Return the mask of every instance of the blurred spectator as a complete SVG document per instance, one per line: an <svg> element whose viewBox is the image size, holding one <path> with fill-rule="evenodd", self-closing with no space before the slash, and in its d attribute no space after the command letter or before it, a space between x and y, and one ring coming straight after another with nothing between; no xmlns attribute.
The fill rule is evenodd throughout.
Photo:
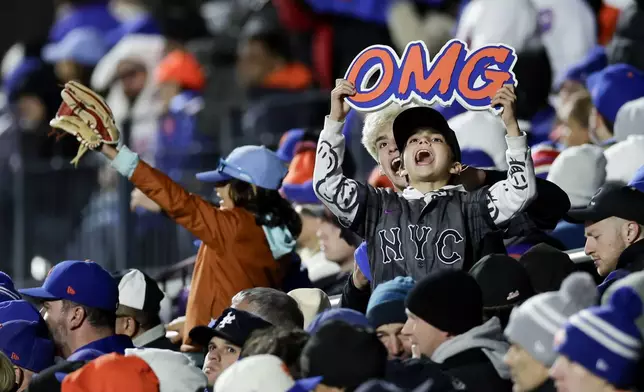
<svg viewBox="0 0 644 392"><path fill-rule="evenodd" d="M309 334L301 330L287 330L275 327L265 329L256 331L252 335L245 343L241 352L240 359L247 357L268 354L273 355L281 359L288 369L291 376L296 379L301 378L301 372L299 360L300 355L305 345L309 339Z"/></svg>
<svg viewBox="0 0 644 392"><path fill-rule="evenodd" d="M569 98L561 107L558 111L558 117L561 122L562 132L561 142L567 147L579 146L585 144L591 143L589 132L589 119L592 106L591 96L585 91L579 91L572 94Z"/></svg>
<svg viewBox="0 0 644 392"><path fill-rule="evenodd" d="M129 146L147 161L154 163L161 110L159 99L156 95L157 91L157 85L154 76L154 71L162 56L166 40L162 37L151 35L133 34L125 37L103 57L96 67L92 76L91 86L99 91L109 91L106 96L106 101L111 109L118 127L122 131L128 131Z"/></svg>
<svg viewBox="0 0 644 392"><path fill-rule="evenodd" d="M342 226L337 219L328 212L323 216L321 224L317 233L320 243L320 247L324 255L327 260L337 264L341 268L338 274L328 276L319 280L314 284L329 295L335 295L341 293L347 279L353 270L354 260L354 253L356 249L360 244L360 238L348 229Z"/></svg>
<svg viewBox="0 0 644 392"><path fill-rule="evenodd" d="M540 293L559 290L564 279L575 271L575 265L567 254L547 244L540 244L531 248L521 256L519 261L526 269L536 293Z"/></svg>
<svg viewBox="0 0 644 392"><path fill-rule="evenodd" d="M562 106L567 103L570 97L574 94L581 91L585 88L587 77L592 74L600 71L608 65L608 61L604 47L600 46L596 46L587 53L584 58L567 70L565 75L559 79L555 87L558 91L559 105Z"/></svg>
<svg viewBox="0 0 644 392"><path fill-rule="evenodd" d="M464 165L482 169L495 169L495 164L492 158L487 154L481 150L477 149L468 148L461 150L461 163Z"/></svg>
<svg viewBox="0 0 644 392"><path fill-rule="evenodd" d="M641 0L635 0L619 12L619 17L614 34L606 49L611 64L624 63L629 64L641 70L644 70L644 55L641 54L644 49L644 38L641 33L641 24L644 19L644 5Z"/></svg>
<svg viewBox="0 0 644 392"><path fill-rule="evenodd" d="M108 33L105 38L107 44L110 48L117 44L121 40L129 35L136 34L160 34L160 30L157 22L149 12L143 0L110 0L110 10L122 24Z"/></svg>
<svg viewBox="0 0 644 392"><path fill-rule="evenodd" d="M593 106L589 123L589 131L593 142L606 148L615 143L614 134L614 126L619 109L627 102L644 96L644 72L625 64L614 64L589 76L586 83L587 88L591 95Z"/></svg>
<svg viewBox="0 0 644 392"><path fill-rule="evenodd" d="M303 316L296 301L285 293L276 289L264 287L257 287L243 290L236 294L231 301L231 307L248 312L267 321L276 326L288 329L299 329L303 328Z"/></svg>
<svg viewBox="0 0 644 392"><path fill-rule="evenodd" d="M197 129L197 116L204 106L202 94L206 81L204 72L201 66L193 55L185 51L175 50L168 54L158 65L155 71L155 79L159 86L159 94L161 101L161 112L163 116L160 121L160 130L158 134L158 145L154 163L157 168L170 176L173 180L181 182L183 174L187 170L196 171L205 168L206 137Z"/></svg>
<svg viewBox="0 0 644 392"><path fill-rule="evenodd" d="M307 89L312 86L313 80L311 72L305 65L292 60L289 45L284 32L272 29L267 29L262 26L256 29L253 25L248 25L240 38L237 62L237 74L240 85L247 90L250 98L259 98L266 93L278 91L294 91Z"/></svg>
<svg viewBox="0 0 644 392"><path fill-rule="evenodd" d="M584 273L576 273L565 279L560 290L541 294L531 298L512 312L504 334L512 344L504 359L505 363L510 367L515 391L527 392L538 391L546 392L555 390L553 383L549 377L548 370L556 360L556 354L553 348L553 343L557 329L563 327L563 322L573 314L595 303L596 293L592 277Z"/></svg>
<svg viewBox="0 0 644 392"><path fill-rule="evenodd" d="M101 59L107 52L107 47L99 32L92 29L74 29L61 40L58 42L46 45L43 49L42 58L49 63L54 64L56 74L60 82L65 83L74 80L89 86L92 73L94 69Z"/></svg>
<svg viewBox="0 0 644 392"><path fill-rule="evenodd" d="M78 29L93 29L99 36L105 34L119 26L120 22L108 7L108 0L56 0L58 11L58 17L51 29L49 35L49 40L54 43L61 41L71 32Z"/></svg>
<svg viewBox="0 0 644 392"><path fill-rule="evenodd" d="M189 335L193 342L206 349L207 355L202 369L208 378L208 386L213 386L220 374L238 360L243 346L254 331L271 327L270 323L247 312L230 308L225 310L217 320L213 320L208 326L197 326L189 331Z"/></svg>
<svg viewBox="0 0 644 392"><path fill-rule="evenodd" d="M538 34L548 54L552 68L553 84L560 80L567 70L585 56L595 45L597 40L596 21L593 12L585 0L561 0L557 1L541 0L531 0L530 2L536 9L538 21ZM574 18L567 17L574 14Z"/></svg>
<svg viewBox="0 0 644 392"><path fill-rule="evenodd" d="M641 354L639 349L642 343L642 336L635 323L635 319L642 314L642 301L637 292L628 287L623 287L613 293L609 305L593 307L580 311L569 318L562 330L554 338L555 350L560 354L550 370L550 375L555 381L559 389L591 391L608 390L632 390L638 371L637 365ZM613 337L620 336L619 340Z"/></svg>
<svg viewBox="0 0 644 392"><path fill-rule="evenodd" d="M572 207L577 208L586 206L597 191L607 180L606 176L607 168L603 149L597 145L585 144L565 149L555 160L550 169L547 180L553 182L566 192L569 198Z"/></svg>
<svg viewBox="0 0 644 392"><path fill-rule="evenodd" d="M495 317L500 320L502 328L506 327L512 310L534 295L535 291L532 286L528 272L518 261L506 255L498 254L493 254L484 257L473 266L469 272L475 279L481 289L483 296L483 314L486 321Z"/></svg>
<svg viewBox="0 0 644 392"><path fill-rule="evenodd" d="M566 219L575 223L584 223L586 236L585 253L593 259L599 275L606 278L599 288L601 293L618 277L623 277L624 273L634 272L644 269L644 214L644 210L635 206L644 205L644 194L633 188L612 184L601 187L585 208L570 210Z"/></svg>
<svg viewBox="0 0 644 392"><path fill-rule="evenodd" d="M606 149L605 153L607 161L606 170L606 181L618 181L624 183L628 183L635 174L638 169L644 164L644 131L641 126L644 122L644 97L623 104L617 113L614 129L616 144Z"/></svg>
<svg viewBox="0 0 644 392"><path fill-rule="evenodd" d="M126 335L132 338L133 344L138 347L165 349L178 351L179 347L166 338L166 330L159 317L161 302L165 296L158 286L157 282L144 273L136 269L132 269L121 279L118 285L119 291L119 306L116 312L116 333Z"/></svg>
<svg viewBox="0 0 644 392"><path fill-rule="evenodd" d="M465 272L458 270L441 270L428 275L417 283L406 299L406 306L408 318L402 333L411 335L412 352L424 355L440 365L443 370L465 383L468 391L488 391L492 392L511 391L510 372L502 360L508 349L508 343L503 339L500 321L495 317L483 323L483 298L481 289L474 278Z"/></svg>
<svg viewBox="0 0 644 392"><path fill-rule="evenodd" d="M401 1L392 1L387 10L387 25L392 39L397 50L401 53L409 42L414 41L424 41L432 59L438 53L445 43L451 39L453 35L453 31L456 26L456 21L449 8L455 8L447 6L445 3L454 3L449 1L444 2L440 1L432 2L438 4L433 7L422 6L420 1L414 1L405 0ZM426 8L422 11L420 8ZM444 3L439 7L440 3Z"/></svg>
<svg viewBox="0 0 644 392"><path fill-rule="evenodd" d="M298 306L304 317L303 329L307 329L309 325L315 318L319 314L332 307L328 295L321 290L316 288L301 288L290 291L288 295L297 301Z"/></svg>
<svg viewBox="0 0 644 392"><path fill-rule="evenodd" d="M21 290L22 295L41 301L43 317L49 329L60 355L69 361L93 359L100 355L113 352L123 353L126 348L133 348L130 337L115 334L115 312L118 302L118 287L111 275L98 264L90 261L64 261L53 267L41 287Z"/></svg>
<svg viewBox="0 0 644 392"><path fill-rule="evenodd" d="M495 0L473 0L468 2L461 14L456 31L455 37L468 43L470 49L475 50L487 44L502 42L514 48L519 52L539 42L537 21L539 20L536 8L531 5L529 0L505 0L501 1Z"/></svg>
<svg viewBox="0 0 644 392"><path fill-rule="evenodd" d="M354 390L361 384L371 379L381 379L385 377L387 358L387 352L385 348L371 329L350 325L342 321L336 320L327 323L314 333L304 347L300 361L303 377L322 377L321 385L327 388L337 388L341 390Z"/></svg>
<svg viewBox="0 0 644 392"><path fill-rule="evenodd" d="M143 359L154 372L159 381L159 392L203 391L207 384L207 378L203 372L199 370L191 360L183 354L164 349L154 348L139 348L135 349L126 349L125 354L126 357L137 357Z"/></svg>
<svg viewBox="0 0 644 392"><path fill-rule="evenodd" d="M389 359L399 358L400 359L411 358L411 343L408 337L402 335L402 330L407 318L405 311L405 299L415 283L412 278L399 276L390 281L382 283L375 288L369 300L367 308L366 314L371 326L375 328L379 339L387 349Z"/></svg>

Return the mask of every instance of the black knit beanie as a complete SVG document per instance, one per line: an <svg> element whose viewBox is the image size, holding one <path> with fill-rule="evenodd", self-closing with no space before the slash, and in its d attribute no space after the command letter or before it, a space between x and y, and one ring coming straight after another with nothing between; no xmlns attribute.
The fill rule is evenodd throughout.
<svg viewBox="0 0 644 392"><path fill-rule="evenodd" d="M408 295L405 304L407 309L412 313L436 328L454 335L462 334L483 323L483 302L481 289L474 278L464 271L451 269L438 271L430 274L418 282Z"/></svg>

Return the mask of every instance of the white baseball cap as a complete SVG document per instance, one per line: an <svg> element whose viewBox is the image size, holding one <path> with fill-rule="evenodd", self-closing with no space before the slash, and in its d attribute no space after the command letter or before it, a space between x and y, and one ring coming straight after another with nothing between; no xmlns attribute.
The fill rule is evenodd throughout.
<svg viewBox="0 0 644 392"><path fill-rule="evenodd" d="M288 295L294 299L295 299L304 317L304 324L303 328L306 329L319 313L332 308L328 295L322 290L315 288L301 288L290 291Z"/></svg>
<svg viewBox="0 0 644 392"><path fill-rule="evenodd" d="M132 269L122 277L118 285L119 293L119 304L138 310L156 312L160 311L160 304L165 295L162 290L158 287L158 283L153 279L141 271L136 269Z"/></svg>
<svg viewBox="0 0 644 392"><path fill-rule="evenodd" d="M272 355L264 354L243 358L226 369L218 378L214 387L214 392L253 392L257 391L268 392L308 392L313 390L322 382L322 377L309 378L296 381L291 376L287 367L280 358Z"/></svg>

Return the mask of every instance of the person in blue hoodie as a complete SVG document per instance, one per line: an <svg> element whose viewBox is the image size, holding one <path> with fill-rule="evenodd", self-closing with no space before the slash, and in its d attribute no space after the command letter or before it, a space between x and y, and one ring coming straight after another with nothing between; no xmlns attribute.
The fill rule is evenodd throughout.
<svg viewBox="0 0 644 392"><path fill-rule="evenodd" d="M71 261L62 262L53 267L41 287L20 290L21 295L42 302L41 312L60 356L70 361L93 359L101 355L114 352L124 354L126 348L135 348L129 336L115 334L116 312L119 297L118 286L110 274L98 264L91 261Z"/></svg>

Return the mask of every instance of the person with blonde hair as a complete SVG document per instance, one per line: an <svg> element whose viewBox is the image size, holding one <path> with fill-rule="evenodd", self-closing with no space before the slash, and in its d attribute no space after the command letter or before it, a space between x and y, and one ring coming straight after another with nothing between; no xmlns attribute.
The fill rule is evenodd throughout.
<svg viewBox="0 0 644 392"><path fill-rule="evenodd" d="M0 392L13 392L16 388L16 379L13 364L9 359L4 353L0 351Z"/></svg>

